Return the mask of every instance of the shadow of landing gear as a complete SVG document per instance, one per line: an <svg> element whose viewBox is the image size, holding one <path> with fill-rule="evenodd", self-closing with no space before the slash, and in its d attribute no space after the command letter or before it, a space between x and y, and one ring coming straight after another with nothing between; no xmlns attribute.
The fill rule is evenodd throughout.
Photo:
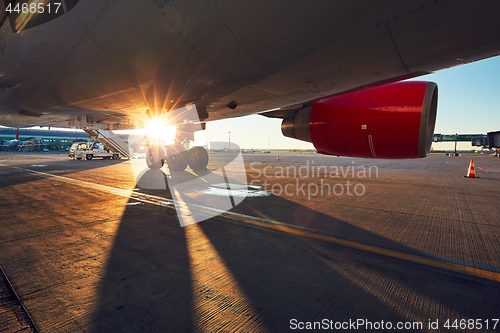
<svg viewBox="0 0 500 333"><path fill-rule="evenodd" d="M499 286L468 281L453 274L372 254L274 232L209 218L201 223L180 228L179 210L147 205L127 205L120 223L100 282L92 332L115 331L139 332L244 331L286 331L291 329L291 320L314 322L326 318L335 322L346 322L360 318L373 322L396 322L418 321L426 325L429 319L444 321L448 318L494 318L498 304ZM277 196L271 196L247 199L233 211L319 230L336 237L425 257L426 254L343 220L325 214L299 203ZM168 198L179 198L171 190L191 181L203 181L206 189L214 185L207 181L213 172L182 172L167 174L162 170L148 170L138 181L139 191ZM195 204L207 202L182 191L181 198ZM215 202L217 195L204 193ZM155 183L158 189L148 188Z"/></svg>

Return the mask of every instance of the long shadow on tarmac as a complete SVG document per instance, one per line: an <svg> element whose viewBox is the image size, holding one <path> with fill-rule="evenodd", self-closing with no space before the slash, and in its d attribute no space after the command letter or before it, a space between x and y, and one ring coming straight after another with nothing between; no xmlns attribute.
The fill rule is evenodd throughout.
<svg viewBox="0 0 500 333"><path fill-rule="evenodd" d="M195 279L191 262L186 234L189 228L199 228L216 251L218 258L234 278L234 282L242 291L254 315L249 319L264 331L282 331L290 328L290 320L295 318L301 321L319 321L325 318L337 321L355 320L359 318L377 321L405 322L411 320L420 320L427 324L427 319L453 315L457 318L485 318L494 316L495 304L491 304L491 299L481 304L481 298L500 294L498 287L486 286L414 267L410 265L398 268L363 262L356 262L327 248L328 255L321 254L325 248L315 243L281 234L237 226L212 219L184 228L180 227L173 209L148 207L143 205L127 206L115 237L99 290L99 296L93 321L93 332L116 331L139 332L181 332L214 330L222 325L224 331L247 330L239 325L240 320L248 320L234 297L215 287L210 279ZM299 216L313 227L315 223L335 225L331 231L346 238L409 252L415 251L378 235L280 197L272 196L265 199L267 213L274 207L286 207L287 216ZM245 201L240 210L254 212L255 208ZM206 306L213 311L200 318L200 307ZM429 303L419 306L412 305L417 297ZM382 276L382 281L372 280L371 276ZM168 192L163 191L163 196L171 197ZM213 271L221 269L214 264ZM225 320L235 320L224 325ZM204 250L199 248L201 256Z"/></svg>

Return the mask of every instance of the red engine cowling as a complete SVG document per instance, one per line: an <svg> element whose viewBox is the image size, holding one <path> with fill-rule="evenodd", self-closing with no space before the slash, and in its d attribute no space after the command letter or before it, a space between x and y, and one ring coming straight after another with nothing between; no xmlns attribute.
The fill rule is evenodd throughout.
<svg viewBox="0 0 500 333"><path fill-rule="evenodd" d="M294 117L284 119L282 125L282 131L285 136L312 142L319 153L331 155L373 158L397 159L426 157L429 153L432 142L437 110L437 85L431 82L407 81L389 84L327 98L315 102L312 106L299 110Z"/></svg>

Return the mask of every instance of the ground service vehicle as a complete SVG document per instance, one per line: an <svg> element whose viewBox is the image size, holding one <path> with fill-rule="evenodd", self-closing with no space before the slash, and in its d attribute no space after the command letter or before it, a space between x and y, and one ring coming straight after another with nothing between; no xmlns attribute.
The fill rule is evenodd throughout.
<svg viewBox="0 0 500 333"><path fill-rule="evenodd" d="M78 150L86 150L86 148L87 142L74 142L68 151L68 157L75 159L75 153L79 146L80 146L80 149Z"/></svg>
<svg viewBox="0 0 500 333"><path fill-rule="evenodd" d="M105 148L103 144L97 141L92 141L88 142L77 142L72 145L69 151L68 156L80 160L83 158L90 160L94 158L112 159L120 159L121 157L119 153L111 152L109 149Z"/></svg>

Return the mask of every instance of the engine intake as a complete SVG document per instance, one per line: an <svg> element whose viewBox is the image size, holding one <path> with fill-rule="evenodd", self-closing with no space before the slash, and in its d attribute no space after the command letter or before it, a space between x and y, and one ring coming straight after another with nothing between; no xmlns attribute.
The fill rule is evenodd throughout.
<svg viewBox="0 0 500 333"><path fill-rule="evenodd" d="M285 136L305 141L312 142L319 153L330 155L372 158L401 159L406 158L420 158L428 156L432 142L437 112L438 87L434 82L407 81L394 83L326 98L315 102L313 105L300 110L292 117L282 120L282 132Z"/></svg>

